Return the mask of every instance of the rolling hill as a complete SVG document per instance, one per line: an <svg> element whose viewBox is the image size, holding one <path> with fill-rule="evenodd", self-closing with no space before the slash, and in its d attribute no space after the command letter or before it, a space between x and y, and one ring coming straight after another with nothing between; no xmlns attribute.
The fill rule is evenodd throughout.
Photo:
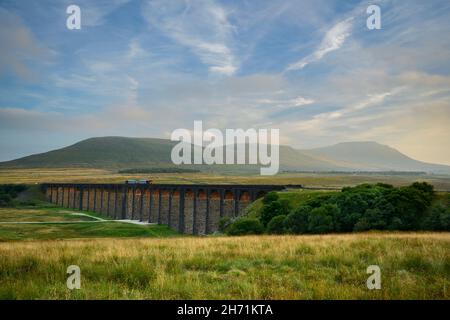
<svg viewBox="0 0 450 320"><path fill-rule="evenodd" d="M39 154L32 155L14 160L0 163L1 168L22 168L51 167L55 168L74 167L107 168L133 168L156 167L168 167L173 166L170 156L172 148L178 143L165 139L116 137L98 137L84 140L67 147ZM308 171L422 171L426 172L450 174L450 166L430 164L412 159L392 148L373 142L348 142L326 147L306 150L300 150L287 146L280 146L280 170ZM238 172L249 171L255 171L255 166L218 166L196 165L196 169L211 171L234 171Z"/></svg>
<svg viewBox="0 0 450 320"><path fill-rule="evenodd" d="M403 154L394 148L374 142L346 142L326 147L307 150L303 151L313 156L322 157L333 160L346 167L354 170L373 171L418 171L442 173L450 173L450 166L427 163L415 160Z"/></svg>
<svg viewBox="0 0 450 320"><path fill-rule="evenodd" d="M43 153L28 156L14 160L0 163L1 166L24 167L121 167L124 165L136 165L165 164L170 163L170 154L172 147L177 143L164 139L142 138L112 137L97 137L84 140L67 147Z"/></svg>

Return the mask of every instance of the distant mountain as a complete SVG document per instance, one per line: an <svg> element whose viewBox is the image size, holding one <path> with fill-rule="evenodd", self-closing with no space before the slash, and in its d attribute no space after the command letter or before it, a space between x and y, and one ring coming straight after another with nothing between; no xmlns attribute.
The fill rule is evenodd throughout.
<svg viewBox="0 0 450 320"><path fill-rule="evenodd" d="M443 173L450 173L450 166L433 164L423 162L415 160L403 154L394 148L374 142L347 142L325 147L307 150L303 151L311 155L322 157L333 160L348 168L355 170L370 171L419 171Z"/></svg>
<svg viewBox="0 0 450 320"><path fill-rule="evenodd" d="M70 167L112 168L128 168L167 167L174 166L171 161L171 150L178 143L165 139L116 137L99 137L84 140L67 147L10 161L0 163L0 167L14 167L18 168L47 167L59 168ZM307 150L300 150L287 146L280 146L280 169L298 171L420 171L450 174L450 166L430 164L414 160L394 149L374 142L348 142L326 147ZM247 171L256 172L255 166L209 166L205 165L195 166L187 166L208 171L221 171L243 173Z"/></svg>

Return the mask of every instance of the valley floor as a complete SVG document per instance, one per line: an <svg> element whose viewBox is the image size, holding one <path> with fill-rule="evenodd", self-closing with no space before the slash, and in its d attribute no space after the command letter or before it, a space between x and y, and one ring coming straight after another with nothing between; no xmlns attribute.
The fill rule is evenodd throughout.
<svg viewBox="0 0 450 320"><path fill-rule="evenodd" d="M202 184L200 183L213 184L299 184L309 187L341 188L345 186L352 186L363 183L376 183L380 182L392 184L396 186L408 185L416 181L424 181L434 185L435 190L450 191L450 176L444 175L410 174L401 175L389 174L323 173L281 173L275 176L247 175L235 175L212 173L158 173L136 174L121 174L112 169L64 168L59 169L41 168L33 169L0 169L0 184L16 183L29 184L50 182L59 183L123 183L129 179L150 179L155 183Z"/></svg>
<svg viewBox="0 0 450 320"><path fill-rule="evenodd" d="M132 239L118 238L67 240L16 241L0 243L0 299L450 299L450 233L366 233L346 235L304 236L195 237L149 238ZM78 265L81 270L81 290L69 290L66 286L66 270L69 265ZM366 281L369 276L366 272L368 265L378 265L381 270L382 290L367 290Z"/></svg>

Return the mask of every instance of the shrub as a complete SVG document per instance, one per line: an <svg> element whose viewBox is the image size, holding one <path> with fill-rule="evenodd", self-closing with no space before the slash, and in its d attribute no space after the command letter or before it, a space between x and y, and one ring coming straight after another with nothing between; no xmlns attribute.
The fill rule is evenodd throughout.
<svg viewBox="0 0 450 320"><path fill-rule="evenodd" d="M371 229L371 225L367 218L363 217L355 224L354 229L353 231L358 232L367 231Z"/></svg>
<svg viewBox="0 0 450 320"><path fill-rule="evenodd" d="M284 222L285 231L289 233L300 234L307 233L308 229L308 220L310 213L312 209L310 206L300 206L295 210L287 216Z"/></svg>
<svg viewBox="0 0 450 320"><path fill-rule="evenodd" d="M279 198L278 194L276 192L272 191L272 192L267 193L263 199L262 201L264 205L269 204L278 200Z"/></svg>
<svg viewBox="0 0 450 320"><path fill-rule="evenodd" d="M278 194L274 193L267 194L264 200L264 204L261 210L260 221L269 231L268 225L271 220L280 215L286 215L284 222L284 232L297 234L310 233L345 232L375 230L450 230L450 210L447 202L436 208L432 207L436 197L432 185L424 182L416 182L409 186L397 188L391 185L382 183L374 184L364 184L353 187L345 187L342 191L331 194L315 195L290 212L289 203L283 199L279 199ZM280 222L280 218L274 221Z"/></svg>
<svg viewBox="0 0 450 320"><path fill-rule="evenodd" d="M424 220L424 229L428 230L437 231L450 231L450 209L445 207L442 205L438 205L431 208L429 216Z"/></svg>
<svg viewBox="0 0 450 320"><path fill-rule="evenodd" d="M360 218L354 227L354 231L358 231L377 230L382 230L386 228L386 223L384 219L383 220L383 215L379 208L375 208L373 209L367 209L364 215L361 219Z"/></svg>
<svg viewBox="0 0 450 320"><path fill-rule="evenodd" d="M336 205L326 204L318 208L313 209L309 215L308 224L308 232L315 233L319 234L331 232L335 231L333 222L334 218L339 213L339 209Z"/></svg>
<svg viewBox="0 0 450 320"><path fill-rule="evenodd" d="M26 190L26 186L24 185L14 185L9 184L5 185L0 185L0 206L3 207L9 206L13 205L14 201L14 200L18 195L22 191Z"/></svg>
<svg viewBox="0 0 450 320"><path fill-rule="evenodd" d="M5 207L11 204L12 200L12 197L8 194L0 193L0 207Z"/></svg>
<svg viewBox="0 0 450 320"><path fill-rule="evenodd" d="M261 234L264 232L264 228L260 221L258 219L248 218L242 218L232 223L227 229L227 234L232 235L242 235Z"/></svg>
<svg viewBox="0 0 450 320"><path fill-rule="evenodd" d="M427 194L430 198L431 201L434 195L434 186L425 182L413 182L415 183L411 184L411 187L416 189L420 191L425 194Z"/></svg>
<svg viewBox="0 0 450 320"><path fill-rule="evenodd" d="M339 207L341 214L335 216L335 225L336 231L345 232L350 232L353 230L354 226L369 206L368 201L364 198L367 198L362 194L351 192L346 192L336 198L336 205Z"/></svg>
<svg viewBox="0 0 450 320"><path fill-rule="evenodd" d="M280 215L273 217L270 221L267 226L267 232L270 234L281 234L285 233L285 229L284 224L286 217L286 215Z"/></svg>
<svg viewBox="0 0 450 320"><path fill-rule="evenodd" d="M386 198L395 208L393 214L392 221L389 225L389 229L394 230L417 230L419 227L425 215L427 208L431 205L431 200L428 193L425 193L419 189L409 186L396 189L389 193Z"/></svg>
<svg viewBox="0 0 450 320"><path fill-rule="evenodd" d="M393 185L384 183L377 183L375 186L388 189L393 189L394 187Z"/></svg>
<svg viewBox="0 0 450 320"><path fill-rule="evenodd" d="M220 232L225 233L228 227L232 224L233 220L229 217L224 217L219 220L219 226L218 228Z"/></svg>
<svg viewBox="0 0 450 320"><path fill-rule="evenodd" d="M270 221L273 217L280 215L286 215L288 214L290 210L289 203L287 200L277 200L264 205L262 209L260 220L263 225L266 226Z"/></svg>

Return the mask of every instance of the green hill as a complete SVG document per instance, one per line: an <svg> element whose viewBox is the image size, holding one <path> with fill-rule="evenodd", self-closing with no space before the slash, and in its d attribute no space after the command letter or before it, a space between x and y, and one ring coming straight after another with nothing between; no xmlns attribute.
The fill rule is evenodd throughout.
<svg viewBox="0 0 450 320"><path fill-rule="evenodd" d="M15 167L117 167L141 165L167 164L171 162L170 155L172 148L176 143L165 139L141 138L115 137L98 137L84 140L67 147L43 153L32 155L18 159L1 163L2 166Z"/></svg>
<svg viewBox="0 0 450 320"><path fill-rule="evenodd" d="M171 160L171 150L178 143L165 139L117 137L98 137L84 140L67 147L10 161L0 163L0 167L7 168L31 168L35 167L48 168L80 167L129 169L138 168L165 168L174 166ZM280 170L307 171L420 171L450 174L450 166L429 164L412 159L392 148L373 142L348 142L322 148L307 150L300 150L287 146L280 146ZM192 168L197 170L226 172L239 174L249 172L258 172L258 165L216 165L212 166L202 165L187 165L183 168Z"/></svg>

